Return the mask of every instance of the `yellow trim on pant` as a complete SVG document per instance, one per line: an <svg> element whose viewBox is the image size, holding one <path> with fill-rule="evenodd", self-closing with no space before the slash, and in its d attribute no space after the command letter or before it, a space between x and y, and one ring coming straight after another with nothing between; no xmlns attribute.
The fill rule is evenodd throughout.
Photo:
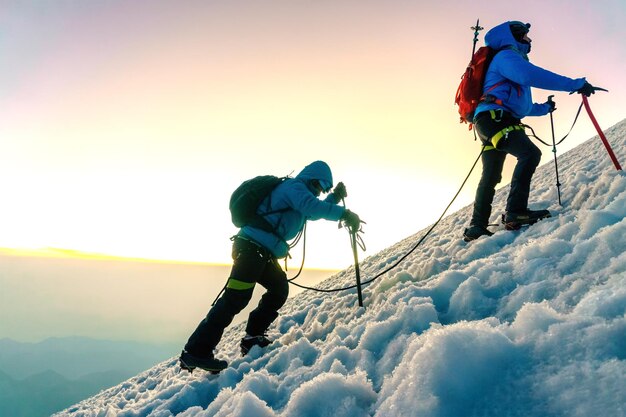
<svg viewBox="0 0 626 417"><path fill-rule="evenodd" d="M235 290L246 290L254 288L255 284L254 282L251 283L238 280L231 278L229 278L227 284L227 288Z"/></svg>

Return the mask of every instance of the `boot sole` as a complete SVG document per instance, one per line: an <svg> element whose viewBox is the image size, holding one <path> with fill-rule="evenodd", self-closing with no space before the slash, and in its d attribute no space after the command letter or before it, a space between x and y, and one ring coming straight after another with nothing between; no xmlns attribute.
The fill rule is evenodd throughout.
<svg viewBox="0 0 626 417"><path fill-rule="evenodd" d="M271 343L271 342L267 344L256 344L251 346L247 348L243 346L240 343L241 354L242 356L246 356L255 346L257 346L263 349L264 348L272 344Z"/></svg>
<svg viewBox="0 0 626 417"><path fill-rule="evenodd" d="M506 215L502 214L502 222L504 225L506 230L512 231L516 231L521 229L521 228L525 226L529 226L534 224L541 220L552 217L550 213L544 216L535 219L531 221L524 222L508 221L510 222L505 221L505 216Z"/></svg>
<svg viewBox="0 0 626 417"><path fill-rule="evenodd" d="M485 236L490 237L494 235L492 234L484 234L476 237L470 236L469 236L464 233L463 236L463 240L466 242L470 242L478 239L481 237Z"/></svg>
<svg viewBox="0 0 626 417"><path fill-rule="evenodd" d="M179 359L180 366L181 370L183 370L188 371L191 375L196 368L204 370L211 373L212 374L218 374L223 370L227 368L227 366L223 367L224 368L212 367L206 367L194 365L187 364L183 359Z"/></svg>

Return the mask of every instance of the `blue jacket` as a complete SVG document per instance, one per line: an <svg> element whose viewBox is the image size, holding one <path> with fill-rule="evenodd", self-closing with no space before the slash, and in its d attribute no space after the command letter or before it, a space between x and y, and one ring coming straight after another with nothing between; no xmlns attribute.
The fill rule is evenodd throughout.
<svg viewBox="0 0 626 417"><path fill-rule="evenodd" d="M322 161L315 161L307 166L294 178L287 179L277 187L261 204L257 212L261 214L276 210L287 209L287 210L267 215L263 217L274 227L276 232L272 233L250 226L245 226L240 230L239 235L252 240L266 248L277 258L284 258L288 253L289 248L287 241L293 239L303 228L306 220L313 220L324 219L334 221L338 221L343 215L345 208L338 205L332 193L328 195L326 199L322 201L315 196L311 183L313 179L322 180L329 184L333 184L332 174L328 165Z"/></svg>
<svg viewBox="0 0 626 417"><path fill-rule="evenodd" d="M502 105L495 103L480 103L475 112L475 119L479 113L494 109L503 109L510 112L514 117L521 119L526 116L540 116L549 113L550 108L548 104L537 104L532 102L531 87L549 90L572 92L577 90L585 84L585 78L573 79L559 75L529 63L527 55L530 49L529 45L517 42L510 31L509 22L505 22L489 30L485 36L485 44L499 51L495 56L486 73L483 94L488 94L502 101Z"/></svg>

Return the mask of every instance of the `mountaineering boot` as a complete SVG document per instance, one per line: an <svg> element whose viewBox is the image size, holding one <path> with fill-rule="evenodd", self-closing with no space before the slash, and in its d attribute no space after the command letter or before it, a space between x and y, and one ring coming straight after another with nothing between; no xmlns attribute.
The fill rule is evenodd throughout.
<svg viewBox="0 0 626 417"><path fill-rule="evenodd" d="M488 230L484 227L480 226L471 226L465 229L464 234L463 232L464 241L469 242L477 239L482 236L491 236L494 234Z"/></svg>
<svg viewBox="0 0 626 417"><path fill-rule="evenodd" d="M508 212L502 215L502 221L505 226L506 230L516 230L520 229L524 225L531 225L542 219L551 217L551 213L547 210L528 210L518 213Z"/></svg>
<svg viewBox="0 0 626 417"><path fill-rule="evenodd" d="M246 335L241 341L240 345L242 356L247 354L253 346L258 346L262 348L269 345L273 342L267 338L266 335L254 336Z"/></svg>
<svg viewBox="0 0 626 417"><path fill-rule="evenodd" d="M202 357L193 355L183 350L181 353L179 360L181 369L186 370L192 373L195 368L199 368L215 374L228 367L228 363L226 361L215 359L213 355L207 356L202 356Z"/></svg>

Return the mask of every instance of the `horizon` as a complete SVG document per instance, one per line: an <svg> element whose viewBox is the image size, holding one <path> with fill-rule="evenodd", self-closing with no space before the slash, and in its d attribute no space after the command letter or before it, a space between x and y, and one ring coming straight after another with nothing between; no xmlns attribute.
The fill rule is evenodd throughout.
<svg viewBox="0 0 626 417"><path fill-rule="evenodd" d="M40 248L27 248L23 247L15 248L6 248L0 247L0 254L12 256L26 257L63 258L67 258L93 260L108 260L124 262L148 262L152 263L202 265L227 266L229 264L221 264L208 262L179 260L171 259L156 259L124 256L120 256L112 254L87 252L75 249L46 247Z"/></svg>
<svg viewBox="0 0 626 417"><path fill-rule="evenodd" d="M231 267L233 263L220 263L200 261L194 261L174 259L167 259L147 258L123 256L113 254L86 252L75 249L63 248L53 248L49 247L43 248L8 248L0 247L0 256L3 255L21 257L44 258L64 258L86 260L149 263L164 264L205 266L214 267ZM329 272L336 272L340 269L332 268L324 268L306 267L302 270L312 271Z"/></svg>
<svg viewBox="0 0 626 417"><path fill-rule="evenodd" d="M231 265L194 262L171 262L82 254L72 251L49 250L39 251L11 251L0 249L0 286L3 290L0 305L0 338L6 337L19 342L34 343L53 337L85 337L119 341L133 341L150 343L181 344L205 315L212 301L226 282ZM298 279L300 284L313 285L339 271L306 268ZM262 288L256 288L251 304L236 317L235 323L245 320L260 298ZM290 298L304 290L290 287ZM286 272L290 278L296 272L291 269Z"/></svg>

